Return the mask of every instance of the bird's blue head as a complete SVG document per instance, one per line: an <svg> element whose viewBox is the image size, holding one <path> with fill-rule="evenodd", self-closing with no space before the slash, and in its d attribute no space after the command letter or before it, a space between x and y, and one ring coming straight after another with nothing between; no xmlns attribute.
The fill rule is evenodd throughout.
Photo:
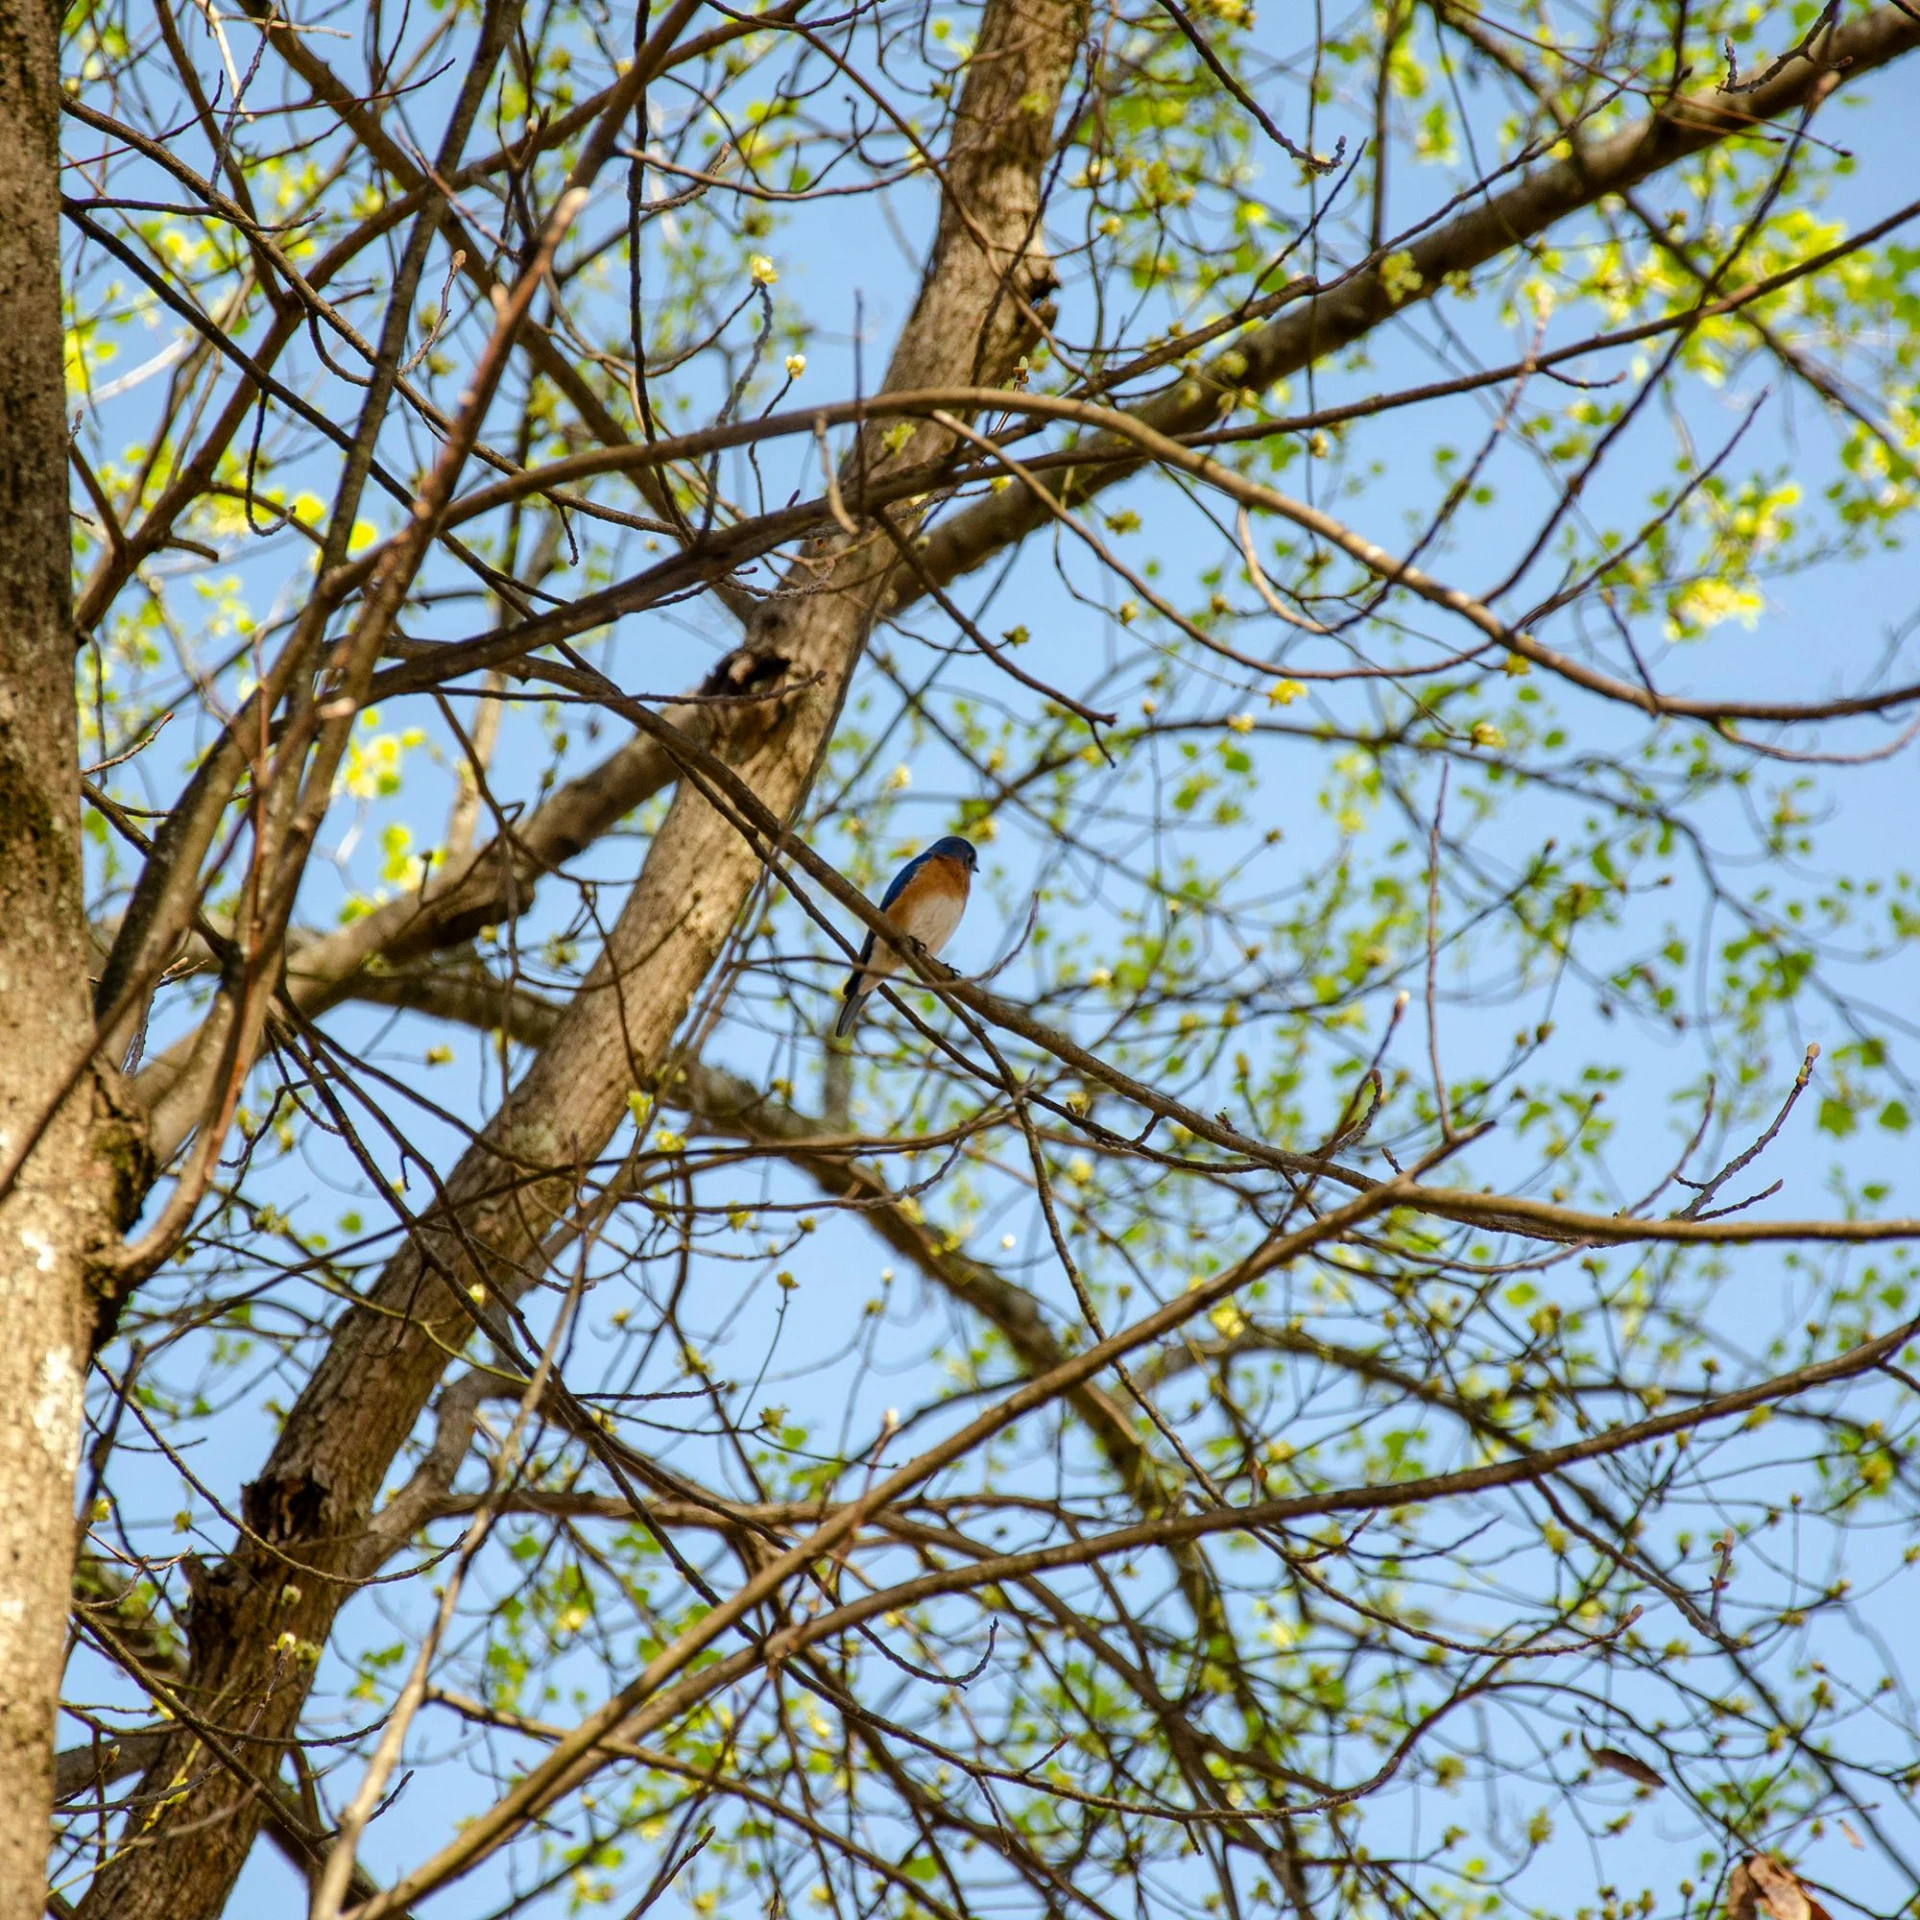
<svg viewBox="0 0 1920 1920"><path fill-rule="evenodd" d="M926 858L942 858L956 861L970 873L977 869L978 856L976 848L968 839L955 835L948 835L934 842L927 850Z"/></svg>

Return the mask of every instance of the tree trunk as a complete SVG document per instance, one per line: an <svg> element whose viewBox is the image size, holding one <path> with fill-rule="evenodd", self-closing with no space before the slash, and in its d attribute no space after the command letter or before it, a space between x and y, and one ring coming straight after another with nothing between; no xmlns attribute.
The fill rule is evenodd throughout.
<svg viewBox="0 0 1920 1920"><path fill-rule="evenodd" d="M243 1507L251 1531L195 1601L188 1699L225 1734L240 1767L270 1775L303 1707L313 1664L362 1568L379 1490L452 1355L471 1337L470 1309L446 1282L508 1300L524 1291L543 1239L572 1202L579 1170L601 1153L627 1113L627 1095L670 1067L676 1033L762 872L759 856L733 825L683 782L596 966L496 1119L449 1179L445 1200L379 1279L370 1308L346 1314ZM1039 230L1040 191L1060 98L1085 30L1082 0L991 0L962 97L944 171L948 194L919 299L892 357L889 386L1005 381L1036 337L1031 316L1054 282ZM895 563L893 544L875 531L819 542L755 619L743 653L782 667L796 691L779 710L754 709L719 743L770 810L790 819L807 793ZM170 1778L198 1776L194 1794L157 1807L141 1849L112 1858L87 1893L82 1920L210 1920L220 1912L261 1824L260 1793L183 1729L150 1767L142 1790L158 1794ZM942 429L926 425L891 453L869 440L868 473L928 457L942 442Z"/></svg>
<svg viewBox="0 0 1920 1920"><path fill-rule="evenodd" d="M59 244L57 9L45 0L0 0L0 407L0 1184L0 1807L0 1920L32 1920L44 1910L55 1712L65 1639L73 1545L72 1490L91 1322L87 1283L89 1258L116 1229L114 1138L93 1123L104 1110L104 1082L88 1071L63 1103L60 1097L92 1036L79 826Z"/></svg>

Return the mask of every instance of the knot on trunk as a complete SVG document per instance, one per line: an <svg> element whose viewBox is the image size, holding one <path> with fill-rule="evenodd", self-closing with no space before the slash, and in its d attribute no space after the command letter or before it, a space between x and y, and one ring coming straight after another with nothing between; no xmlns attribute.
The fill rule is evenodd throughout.
<svg viewBox="0 0 1920 1920"><path fill-rule="evenodd" d="M328 1488L316 1477L305 1472L270 1477L242 1487L241 1514L249 1530L270 1544L313 1539L321 1532L326 1511Z"/></svg>
<svg viewBox="0 0 1920 1920"><path fill-rule="evenodd" d="M769 693L781 684L791 663L786 656L769 644L788 616L785 607L770 603L760 621L760 631L754 642L725 654L704 679L699 690L703 697L753 697Z"/></svg>

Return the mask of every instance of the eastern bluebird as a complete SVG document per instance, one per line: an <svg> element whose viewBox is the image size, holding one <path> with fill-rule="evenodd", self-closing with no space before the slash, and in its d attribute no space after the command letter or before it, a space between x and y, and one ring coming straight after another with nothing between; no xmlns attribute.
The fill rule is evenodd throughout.
<svg viewBox="0 0 1920 1920"><path fill-rule="evenodd" d="M951 835L942 838L909 861L895 876L881 900L881 910L901 934L936 956L957 928L969 896L971 876L977 865L977 850L966 838ZM899 956L884 949L876 955L876 937L870 930L843 990L844 1004L836 1023L835 1034L845 1036L856 1023L862 1002L878 982L899 968Z"/></svg>

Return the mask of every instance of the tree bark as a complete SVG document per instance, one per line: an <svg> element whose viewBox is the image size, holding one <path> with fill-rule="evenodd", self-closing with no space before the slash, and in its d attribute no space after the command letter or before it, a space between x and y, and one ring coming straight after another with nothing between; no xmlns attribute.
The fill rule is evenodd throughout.
<svg viewBox="0 0 1920 1920"><path fill-rule="evenodd" d="M200 1775L194 1795L157 1806L138 1847L108 1861L81 1906L82 1920L210 1920L219 1913L260 1828L263 1794L248 1772L270 1779L302 1709L316 1657L363 1568L378 1491L447 1365L472 1336L473 1288L492 1304L516 1299L539 1269L541 1244L571 1206L581 1169L602 1151L626 1115L629 1091L649 1088L670 1065L676 1032L763 871L758 852L684 781L595 967L495 1120L453 1173L442 1200L380 1277L368 1306L346 1314L242 1508L250 1531L195 1600L186 1696L239 1765L219 1765L189 1727L174 1735L148 1769L143 1789L160 1799L168 1779ZM991 0L944 163L942 220L918 301L894 353L888 386L1005 382L1034 338L1033 316L1054 282L1040 234L1041 184L1061 95L1085 32L1082 0ZM717 744L768 808L789 820L806 796L895 563L892 543L865 532L815 544L756 616L743 650L785 673L795 692L782 705L748 709ZM864 452L869 475L927 457L943 440L930 423L889 453L873 435Z"/></svg>
<svg viewBox="0 0 1920 1920"><path fill-rule="evenodd" d="M117 1229L118 1197L130 1190L135 1136L114 1137L104 1078L88 1070L62 1099L92 1038L79 825L59 243L57 10L45 0L0 0L0 399L0 1807L0 1920L29 1920L43 1911L53 1772L53 1729L66 1630L73 1547L72 1488L89 1346L88 1262Z"/></svg>

